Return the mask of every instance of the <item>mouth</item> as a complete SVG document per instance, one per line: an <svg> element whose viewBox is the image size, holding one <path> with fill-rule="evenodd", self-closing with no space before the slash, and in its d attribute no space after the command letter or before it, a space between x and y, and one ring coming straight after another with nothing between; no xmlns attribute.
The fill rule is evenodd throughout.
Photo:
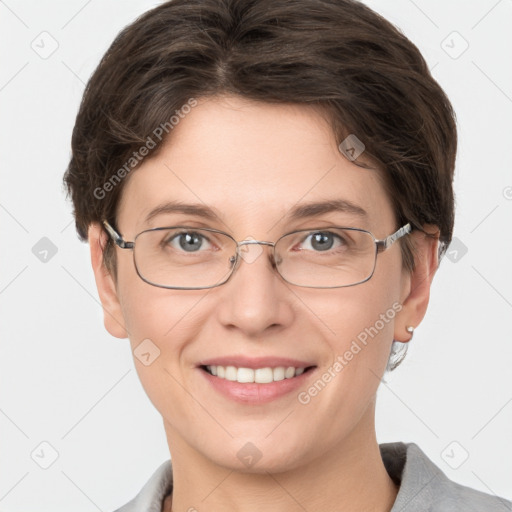
<svg viewBox="0 0 512 512"><path fill-rule="evenodd" d="M230 356L220 356L198 362L196 367L208 385L214 392L219 393L230 400L243 404L262 405L281 398L288 399L301 388L307 386L307 382L312 379L311 375L315 372L318 366L307 360L276 356L270 356L250 357L246 355L237 354Z"/></svg>
<svg viewBox="0 0 512 512"><path fill-rule="evenodd" d="M201 365L200 368L207 373L219 379L246 384L254 383L259 384L268 384L298 377L317 367L315 366L302 366L298 367L290 366L284 366L253 368L231 366L213 365Z"/></svg>

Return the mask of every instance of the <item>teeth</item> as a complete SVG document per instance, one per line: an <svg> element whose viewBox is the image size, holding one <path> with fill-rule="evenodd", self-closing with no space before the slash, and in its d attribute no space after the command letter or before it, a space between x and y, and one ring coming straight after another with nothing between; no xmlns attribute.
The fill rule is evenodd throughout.
<svg viewBox="0 0 512 512"><path fill-rule="evenodd" d="M277 367L273 369L273 381L277 381L284 380L285 378L285 373L286 371L284 367Z"/></svg>
<svg viewBox="0 0 512 512"><path fill-rule="evenodd" d="M272 368L259 368L254 371L254 382L257 383L268 383L273 382L273 372Z"/></svg>
<svg viewBox="0 0 512 512"><path fill-rule="evenodd" d="M253 369L245 368L239 368L237 371L237 378L236 380L241 383L250 383L254 382L255 376L255 372Z"/></svg>
<svg viewBox="0 0 512 512"><path fill-rule="evenodd" d="M241 383L269 383L295 377L304 373L305 368L283 367L284 366L272 368L268 367L255 369L230 366L210 365L205 367L209 373L220 378Z"/></svg>
<svg viewBox="0 0 512 512"><path fill-rule="evenodd" d="M295 373L295 368L293 367L287 367L285 371L285 378L290 378L294 377Z"/></svg>
<svg viewBox="0 0 512 512"><path fill-rule="evenodd" d="M226 380L235 381L237 380L237 368L233 366L227 366L225 369L225 378Z"/></svg>

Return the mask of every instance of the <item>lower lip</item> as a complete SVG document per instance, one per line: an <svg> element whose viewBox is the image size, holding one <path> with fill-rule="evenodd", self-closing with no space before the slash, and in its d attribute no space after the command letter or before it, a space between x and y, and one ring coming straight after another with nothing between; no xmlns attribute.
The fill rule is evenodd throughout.
<svg viewBox="0 0 512 512"><path fill-rule="evenodd" d="M243 403L261 404L270 402L288 394L301 387L309 377L315 368L311 368L307 371L298 376L291 378L264 384L258 383L241 383L217 377L212 375L202 368L198 368L210 384L219 392L230 399Z"/></svg>

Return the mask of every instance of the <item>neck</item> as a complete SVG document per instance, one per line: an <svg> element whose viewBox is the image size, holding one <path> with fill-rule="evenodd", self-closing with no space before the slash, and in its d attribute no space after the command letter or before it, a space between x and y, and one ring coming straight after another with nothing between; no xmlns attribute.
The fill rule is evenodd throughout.
<svg viewBox="0 0 512 512"><path fill-rule="evenodd" d="M374 429L374 408L369 407L368 418L363 418L347 439L343 439L337 446L306 464L285 472L273 473L266 471L258 473L243 473L216 464L192 448L166 424L166 430L172 458L174 487L172 495L166 500L164 512L207 509L216 512L255 512L263 509L267 512L311 512L327 510L389 512L393 506L398 490L384 467Z"/></svg>

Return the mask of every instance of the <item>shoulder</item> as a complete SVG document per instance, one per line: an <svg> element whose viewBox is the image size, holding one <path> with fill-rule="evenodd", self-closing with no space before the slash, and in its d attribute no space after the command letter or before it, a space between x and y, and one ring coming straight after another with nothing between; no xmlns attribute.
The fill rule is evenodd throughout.
<svg viewBox="0 0 512 512"><path fill-rule="evenodd" d="M167 460L156 469L139 493L129 502L120 508L114 512L161 512L163 502L166 496L172 489L173 482L171 461Z"/></svg>
<svg viewBox="0 0 512 512"><path fill-rule="evenodd" d="M512 512L512 503L502 498L478 491L451 481L426 455L415 443L386 443L380 445L381 453L385 466L392 479L400 486L396 500L391 512L406 512L410 511L439 512Z"/></svg>

